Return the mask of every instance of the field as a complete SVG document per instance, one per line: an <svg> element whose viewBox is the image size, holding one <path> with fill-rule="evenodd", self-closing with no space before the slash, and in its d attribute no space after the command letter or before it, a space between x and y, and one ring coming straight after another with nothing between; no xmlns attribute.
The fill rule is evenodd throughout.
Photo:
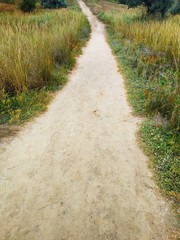
<svg viewBox="0 0 180 240"><path fill-rule="evenodd" d="M147 117L147 119L142 125L139 135L143 147L152 160L150 164L156 172L155 176L158 181L159 185L173 200L178 201L180 189L179 148L180 141L179 137L180 117L179 79L180 73L179 65L180 47L180 16L170 17L164 20L153 17L148 17L143 8L129 9L125 6L105 1L90 1L86 0L86 2L94 12L106 25L110 44L118 60L120 69L124 75L128 92L129 101L134 108L134 112L139 115Z"/></svg>
<svg viewBox="0 0 180 240"><path fill-rule="evenodd" d="M22 122L27 119L46 109L47 104L51 98L51 92L61 87L66 81L67 72L71 69L75 62L75 57L80 50L83 44L88 37L90 32L90 28L87 20L83 14L77 11L78 7L71 0L70 5L70 9L60 10L54 10L50 11L40 10L30 14L23 14L17 11L11 14L6 12L0 14L0 36L1 34L0 44L0 124L8 123L10 124Z"/></svg>

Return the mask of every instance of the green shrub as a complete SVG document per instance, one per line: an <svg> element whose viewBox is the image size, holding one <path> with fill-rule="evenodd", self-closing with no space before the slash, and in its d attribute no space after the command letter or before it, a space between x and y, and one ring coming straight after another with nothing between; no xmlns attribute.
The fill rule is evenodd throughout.
<svg viewBox="0 0 180 240"><path fill-rule="evenodd" d="M41 2L43 7L46 8L54 9L66 7L66 4L64 0L42 0Z"/></svg>
<svg viewBox="0 0 180 240"><path fill-rule="evenodd" d="M176 0L171 10L171 12L173 15L180 14L180 1L178 0Z"/></svg>
<svg viewBox="0 0 180 240"><path fill-rule="evenodd" d="M24 0L20 3L20 7L21 11L26 12L32 12L35 8L35 4L36 4L35 0Z"/></svg>
<svg viewBox="0 0 180 240"><path fill-rule="evenodd" d="M131 8L132 7L136 7L140 5L144 5L147 9L148 14L162 13L161 14L163 17L171 7L174 1L172 0L150 0L152 1L146 0L126 0L126 4Z"/></svg>
<svg viewBox="0 0 180 240"><path fill-rule="evenodd" d="M121 4L127 4L127 0L118 0L118 3Z"/></svg>

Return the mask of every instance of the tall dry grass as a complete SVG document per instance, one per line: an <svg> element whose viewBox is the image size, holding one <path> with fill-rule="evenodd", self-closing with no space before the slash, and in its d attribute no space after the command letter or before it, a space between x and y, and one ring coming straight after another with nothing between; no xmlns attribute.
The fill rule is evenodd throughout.
<svg viewBox="0 0 180 240"><path fill-rule="evenodd" d="M53 70L55 65L69 63L72 61L72 50L78 45L81 38L87 37L89 30L89 26L86 18L81 13L69 10L58 10L56 11L50 11L24 15L20 13L9 14L5 13L0 15L0 92L3 93L14 94L26 91L33 88L41 88L53 81Z"/></svg>
<svg viewBox="0 0 180 240"><path fill-rule="evenodd" d="M120 33L121 36L129 39L137 43L142 44L148 47L152 50L161 52L166 54L167 57L173 58L177 61L180 55L180 16L168 17L170 18L160 21L151 19L150 21L147 17L142 15L144 14L142 9L132 9L126 10L128 9L124 8L119 8L119 11L107 11L104 16L105 20L110 23L114 31Z"/></svg>
<svg viewBox="0 0 180 240"><path fill-rule="evenodd" d="M0 1L0 13L3 12L14 12L16 9L16 5L15 4L11 4L1 3Z"/></svg>
<svg viewBox="0 0 180 240"><path fill-rule="evenodd" d="M171 126L176 129L180 129L180 107L179 103L180 97L179 95L180 89L180 16L170 17L164 20L153 17L149 17L143 13L143 8L129 9L120 6L115 9L108 9L105 11L99 13L99 17L106 23L107 23L110 31L115 37L117 46L113 45L115 49L118 49L120 55L126 54L126 61L141 80L138 87L141 91L140 98L144 105L140 107L147 110L148 114L159 113L170 121ZM134 79L134 83L136 86L136 79Z"/></svg>

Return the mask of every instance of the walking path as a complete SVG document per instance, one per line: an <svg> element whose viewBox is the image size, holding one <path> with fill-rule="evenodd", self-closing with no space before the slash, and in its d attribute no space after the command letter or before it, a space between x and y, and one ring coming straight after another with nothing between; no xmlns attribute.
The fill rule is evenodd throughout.
<svg viewBox="0 0 180 240"><path fill-rule="evenodd" d="M89 10L81 0L79 2L83 12L87 15L92 27L92 36L78 61L76 69L72 72L68 85L58 94L46 113L28 125L12 140L8 146L1 146L0 155L0 240L137 240L168 239L166 229L166 222L169 217L169 210L167 205L158 193L147 165L147 159L138 146L136 139L137 126L140 120L131 114L131 110L127 102L122 76L119 74L116 62L106 41L104 27Z"/></svg>

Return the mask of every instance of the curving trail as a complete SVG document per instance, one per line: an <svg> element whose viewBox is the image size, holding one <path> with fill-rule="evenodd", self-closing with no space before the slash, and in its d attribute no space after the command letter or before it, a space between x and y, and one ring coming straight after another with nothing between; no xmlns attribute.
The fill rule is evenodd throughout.
<svg viewBox="0 0 180 240"><path fill-rule="evenodd" d="M147 165L146 157L137 145L135 133L140 119L131 115L131 110L127 102L122 76L119 74L116 62L106 41L104 27L89 10L81 0L79 2L83 12L87 15L92 27L92 34L89 42L78 61L77 67L71 74L69 83L56 97L45 114L26 126L24 130L7 145L0 145L0 240L150 240L168 240L168 234L165 226L171 214L167 204L159 195Z"/></svg>

